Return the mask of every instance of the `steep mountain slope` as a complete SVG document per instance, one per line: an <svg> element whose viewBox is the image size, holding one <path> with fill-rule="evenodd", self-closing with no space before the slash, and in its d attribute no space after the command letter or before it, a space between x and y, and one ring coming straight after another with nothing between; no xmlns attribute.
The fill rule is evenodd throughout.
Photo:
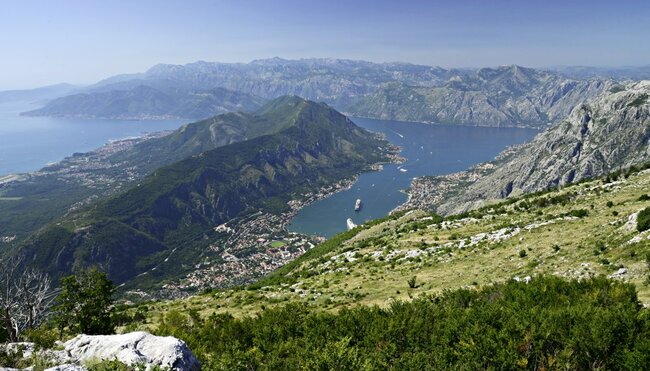
<svg viewBox="0 0 650 371"><path fill-rule="evenodd" d="M388 160L387 142L353 124L349 119L325 105L303 100L296 97L285 97L271 103L261 111L260 118L275 116L273 124L266 129L256 125L256 129L272 133L211 150L159 169L129 190L50 225L38 233L21 251L33 265L58 276L88 265L101 265L115 282L135 285L133 279L146 272L151 273L145 278L157 282L185 274L212 252L207 248L223 237L213 228L236 217L260 212L277 213L288 209L287 202L300 196L354 175L375 163Z"/></svg>
<svg viewBox="0 0 650 371"><path fill-rule="evenodd" d="M232 111L252 111L260 107L264 100L258 97L222 88L214 88L210 90L200 91L174 88L161 90L145 85L140 85L128 90L112 90L104 92L90 93L80 93L55 99L39 109L23 113L28 116L46 116L92 118L133 119L186 118L195 119L201 119L225 112Z"/></svg>
<svg viewBox="0 0 650 371"><path fill-rule="evenodd" d="M645 162L650 160L650 108L648 100L650 93L650 82L644 81L623 86L618 86L587 103L577 106L565 120L557 125L542 132L531 142L514 151L495 163L493 168L455 197L445 197L445 201L436 208L441 212L447 214L478 206L487 201L519 194L533 192L601 175L611 171Z"/></svg>
<svg viewBox="0 0 650 371"><path fill-rule="evenodd" d="M157 168L218 147L250 139L270 133L286 124L281 112L275 112L274 108L281 110L282 98L265 106L259 115L241 112L218 115L212 118L188 124L167 135L157 134L138 139L130 139L111 143L97 150L84 154L76 154L57 164L51 165L34 173L22 175L15 180L0 183L0 196L4 198L0 211L0 236L10 236L13 246L51 220L71 212L86 204L119 192L148 175Z"/></svg>
<svg viewBox="0 0 650 371"><path fill-rule="evenodd" d="M452 77L444 85L433 87L411 86L400 83L389 84L346 109L352 115L396 120L469 125L492 126L515 126L542 127L567 115L575 105L601 92L612 84L598 80L588 81L569 80L552 73L516 66L507 66L496 68L484 68L472 73Z"/></svg>

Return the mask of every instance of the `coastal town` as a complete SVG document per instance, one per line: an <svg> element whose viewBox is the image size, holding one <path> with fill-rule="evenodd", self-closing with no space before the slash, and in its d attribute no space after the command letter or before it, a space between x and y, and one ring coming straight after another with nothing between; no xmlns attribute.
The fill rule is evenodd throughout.
<svg viewBox="0 0 650 371"><path fill-rule="evenodd" d="M43 176L55 176L61 180L75 183L93 189L101 190L110 189L114 191L118 190L127 183L135 181L145 176L137 166L126 166L121 162L112 160L114 155L129 150L138 144L148 140L161 137L170 133L169 131L163 131L144 134L140 136L110 141L98 149L85 153L75 153L58 163L47 166L31 175L36 177Z"/></svg>
<svg viewBox="0 0 650 371"><path fill-rule="evenodd" d="M497 164L503 161L516 152L522 145L514 145L507 148L496 156L493 161L478 164L464 171L438 176L429 176L417 177L412 180L411 186L406 192L408 196L407 201L393 210L393 212L416 209L435 211L435 207L441 203L446 199L453 196L455 192L475 182L480 178L490 173L496 168Z"/></svg>
<svg viewBox="0 0 650 371"><path fill-rule="evenodd" d="M260 212L234 219L215 228L215 232L219 233L219 239L209 246L210 254L202 263L196 265L194 270L179 282L166 284L161 291L167 298L170 292L175 296L183 296L192 291L214 288L222 288L251 283L257 278L273 271L303 254L325 240L323 236L313 236L290 232L286 229L293 218L301 209L310 204L339 192L350 189L357 180L356 176L321 188L317 191L299 195L287 203L289 210L280 214ZM399 155L401 148L391 145L389 159L391 163L401 163L406 160ZM384 168L381 162L370 166L367 171L380 171ZM361 200L357 205L361 209Z"/></svg>
<svg viewBox="0 0 650 371"><path fill-rule="evenodd" d="M259 212L232 220L213 228L220 236L208 249L211 256L195 266L194 270L178 283L165 284L163 291L180 292L232 286L249 283L256 278L269 273L303 254L325 240L323 236L311 236L287 231L287 227L299 210L312 203L330 196L338 192L349 189L356 181L356 176L322 188L316 192L308 193L288 202L289 211L279 214Z"/></svg>

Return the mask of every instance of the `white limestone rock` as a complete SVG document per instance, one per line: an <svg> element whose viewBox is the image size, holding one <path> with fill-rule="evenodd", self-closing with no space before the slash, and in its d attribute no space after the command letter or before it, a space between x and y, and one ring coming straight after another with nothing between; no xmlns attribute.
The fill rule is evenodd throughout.
<svg viewBox="0 0 650 371"><path fill-rule="evenodd" d="M146 332L134 332L120 335L99 335L95 336L85 335L80 335L70 340L64 344L65 350L76 363L83 364L93 361L102 360L116 360L129 365L145 364L148 369L153 366L158 366L176 371L192 371L201 369L201 365L184 342L173 337L161 337L152 335Z"/></svg>
<svg viewBox="0 0 650 371"><path fill-rule="evenodd" d="M49 368L44 371L83 371L87 370L86 368L78 365L72 364L63 364L65 365L60 365L50 368Z"/></svg>

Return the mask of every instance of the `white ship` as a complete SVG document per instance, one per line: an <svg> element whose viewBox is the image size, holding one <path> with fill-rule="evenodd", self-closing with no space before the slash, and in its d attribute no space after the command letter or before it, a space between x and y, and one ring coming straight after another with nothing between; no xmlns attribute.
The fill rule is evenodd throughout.
<svg viewBox="0 0 650 371"><path fill-rule="evenodd" d="M362 203L360 199L357 199L355 203L354 210L356 211L360 211L362 206Z"/></svg>
<svg viewBox="0 0 650 371"><path fill-rule="evenodd" d="M347 221L346 220L348 230L350 230L354 229L357 225L353 222L351 218L348 218Z"/></svg>

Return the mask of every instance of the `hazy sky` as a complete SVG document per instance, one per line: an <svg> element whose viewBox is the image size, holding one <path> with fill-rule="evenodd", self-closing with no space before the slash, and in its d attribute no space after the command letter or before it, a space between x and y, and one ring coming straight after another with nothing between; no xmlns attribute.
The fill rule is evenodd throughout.
<svg viewBox="0 0 650 371"><path fill-rule="evenodd" d="M157 63L186 63L198 60L233 62L278 56L285 58L330 57L384 61L401 61L449 67L519 64L529 66L572 65L590 65L605 66L650 64L650 0L576 0L507 0L499 1L349 0L252 0L225 1L213 0L1 0L0 7L0 89L31 87L60 82L89 83L117 73L140 72Z"/></svg>

